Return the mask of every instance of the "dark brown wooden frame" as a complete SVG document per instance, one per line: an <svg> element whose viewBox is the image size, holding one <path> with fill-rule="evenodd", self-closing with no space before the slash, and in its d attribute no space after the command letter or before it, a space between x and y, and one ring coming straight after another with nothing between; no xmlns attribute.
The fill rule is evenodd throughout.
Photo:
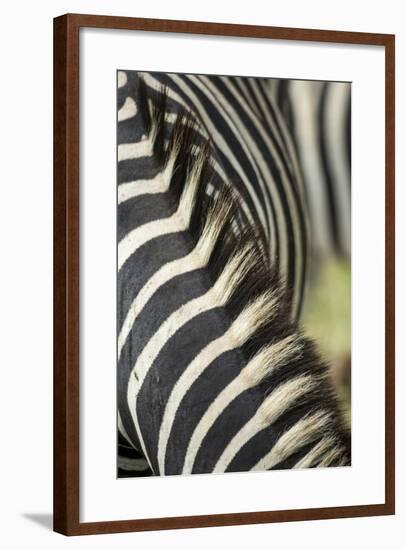
<svg viewBox="0 0 405 550"><path fill-rule="evenodd" d="M69 14L54 19L54 530L67 535L75 535L232 525L365 516L390 515L395 513L394 365L395 311L394 192L395 134L394 95L395 39L394 35L244 25L145 19L90 15ZM85 27L244 37L385 46L385 78L386 106L385 121L386 171L385 175L386 205L385 240L386 244L385 283L386 332L385 371L385 458L386 462L385 485L385 504L244 513L81 523L79 517L79 97L79 30Z"/></svg>

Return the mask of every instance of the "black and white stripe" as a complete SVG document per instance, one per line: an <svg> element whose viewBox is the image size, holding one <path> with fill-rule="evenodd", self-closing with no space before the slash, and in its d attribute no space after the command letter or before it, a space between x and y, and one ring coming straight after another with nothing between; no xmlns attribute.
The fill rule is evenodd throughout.
<svg viewBox="0 0 405 550"><path fill-rule="evenodd" d="M311 342L301 334L297 324L303 296L307 269L307 206L294 145L280 110L260 79L128 73L118 72L118 394L119 428L124 439L145 456L154 474L196 473L346 464L350 461L349 440L340 423L338 411L326 368Z"/></svg>
<svg viewBox="0 0 405 550"><path fill-rule="evenodd" d="M351 242L351 84L347 82L334 82L268 79L263 82L279 106L287 125L291 132L296 146L302 171L311 224L311 246L314 253L322 257L336 255L350 258Z"/></svg>

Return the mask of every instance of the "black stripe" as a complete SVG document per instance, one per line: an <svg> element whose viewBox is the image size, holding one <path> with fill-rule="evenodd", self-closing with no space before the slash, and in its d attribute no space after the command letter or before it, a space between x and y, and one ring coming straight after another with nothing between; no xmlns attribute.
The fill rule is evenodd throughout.
<svg viewBox="0 0 405 550"><path fill-rule="evenodd" d="M185 74L182 78L187 87L195 94L206 111L209 117L224 138L228 145L239 161L246 176L251 184L258 201L264 204L264 200L262 191L258 182L256 173L250 161L247 157L240 143L235 135L217 109L207 98L195 84L188 80ZM249 208L254 216L254 220L262 235L263 241L265 243L264 231L256 208L247 190L241 180L240 176L235 170L232 164L222 151L216 147L214 141L213 145L224 167L230 182L235 185L249 206ZM197 112L199 112L198 107L191 104L191 100L183 90L171 79L170 75L154 73L153 77L163 84L167 84L188 104Z"/></svg>
<svg viewBox="0 0 405 550"><path fill-rule="evenodd" d="M120 331L131 304L141 289L154 273L165 264L184 256L192 250L193 243L185 238L173 238L173 234L167 234L150 241L138 249L125 263L118 274L118 331Z"/></svg>
<svg viewBox="0 0 405 550"><path fill-rule="evenodd" d="M134 428L129 411L126 396L130 373L143 349L166 318L183 304L205 293L206 286L202 282L202 271L198 270L187 274L178 276L168 282L156 292L142 310L123 347L118 364L118 399L122 405L121 410L122 421L128 434L132 439L134 432Z"/></svg>
<svg viewBox="0 0 405 550"><path fill-rule="evenodd" d="M213 361L193 384L182 401L176 415L168 442L165 466L165 474L174 474L182 471L185 455L189 441L198 423L209 406L217 396L239 373L243 364L243 358L238 348L223 353Z"/></svg>
<svg viewBox="0 0 405 550"><path fill-rule="evenodd" d="M181 327L167 342L162 349L145 379L137 399L137 408L140 421L140 426L148 454L150 455L154 469L158 471L156 460L157 456L157 446L160 427L164 412L165 406L175 383L196 355L209 343L223 334L227 327L229 322L219 310L213 309L198 315ZM178 462L185 450L180 448L170 455L169 473L178 473L181 466ZM187 427L187 422L194 424L194 410L185 410L181 408L182 423Z"/></svg>
<svg viewBox="0 0 405 550"><path fill-rule="evenodd" d="M318 113L320 133L319 134L319 143L322 165L327 192L327 205L333 242L336 250L340 252L341 250L341 244L339 240L338 224L334 193L334 185L328 161L326 143L327 126L326 113L326 104L329 87L329 83L324 83L321 94L321 99L319 105L319 109Z"/></svg>

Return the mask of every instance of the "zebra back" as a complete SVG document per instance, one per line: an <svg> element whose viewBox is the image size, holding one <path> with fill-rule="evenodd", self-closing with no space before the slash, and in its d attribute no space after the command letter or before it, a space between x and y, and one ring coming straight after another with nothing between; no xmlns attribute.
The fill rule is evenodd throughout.
<svg viewBox="0 0 405 550"><path fill-rule="evenodd" d="M291 133L298 155L303 174L304 187L311 223L311 234L310 238L312 254L319 258L342 257L350 260L351 242L351 84L347 82L313 81L268 79L263 83L280 108L283 119Z"/></svg>
<svg viewBox="0 0 405 550"><path fill-rule="evenodd" d="M118 326L118 405L123 434L147 459L154 474L198 473L343 464L349 462L349 440L340 421L337 404L327 371L312 342L302 335L296 322L297 296L301 296L305 271L301 262L298 278L295 274L297 253L293 220L274 254L270 221L262 222L260 213L246 198L249 192L243 184L249 165L232 180L233 173L222 149L209 140L216 119L216 132L228 137L228 149L233 141L213 115L218 113L220 100L212 101L212 89L205 81L206 93L204 99L194 78L171 75L170 83L153 75L142 75L142 79L131 73L119 98L118 201ZM295 197L296 213L303 210L303 200L296 180L280 176L281 165L273 162L272 181L278 180L284 196ZM210 98L210 116L204 118L196 105L207 103ZM305 235L305 217L297 215L295 222ZM193 115L180 91L194 101ZM282 208L284 220L292 215L287 202ZM274 206L277 186L270 187L269 196ZM292 170L292 158L285 157L282 165ZM280 235L281 217L272 217ZM246 147L238 143L233 155ZM222 79L231 90L232 79ZM292 260L282 267L281 257ZM135 116L125 117L128 108ZM253 182L258 183L259 167ZM288 249L281 255L282 243Z"/></svg>

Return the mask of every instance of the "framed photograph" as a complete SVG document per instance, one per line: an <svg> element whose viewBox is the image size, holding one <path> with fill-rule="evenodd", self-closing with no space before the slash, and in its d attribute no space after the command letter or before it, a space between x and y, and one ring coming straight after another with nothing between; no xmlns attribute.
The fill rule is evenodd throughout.
<svg viewBox="0 0 405 550"><path fill-rule="evenodd" d="M54 20L54 530L67 535L74 535L394 514L394 35L84 15L64 15Z"/></svg>

